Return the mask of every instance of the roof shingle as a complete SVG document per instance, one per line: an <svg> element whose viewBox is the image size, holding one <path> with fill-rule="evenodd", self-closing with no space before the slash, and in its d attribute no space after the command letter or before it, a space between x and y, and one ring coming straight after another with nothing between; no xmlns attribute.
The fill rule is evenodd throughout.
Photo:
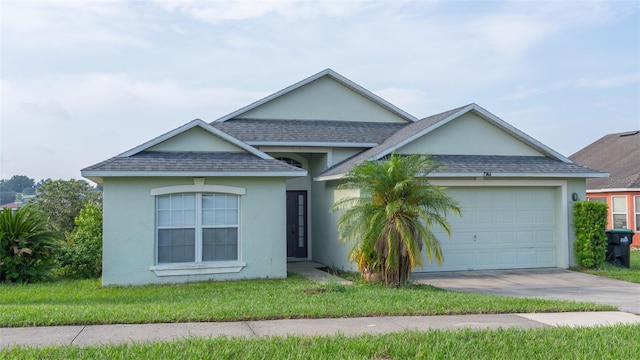
<svg viewBox="0 0 640 360"><path fill-rule="evenodd" d="M621 133L608 134L570 156L569 159L583 165L602 171L609 173L609 178L591 178L587 179L587 189L626 188L640 188L640 130Z"/></svg>
<svg viewBox="0 0 640 360"><path fill-rule="evenodd" d="M83 173L102 172L156 172L160 173L165 172L305 172L303 170L275 159L262 159L252 154L236 152L166 152L144 151L132 156L126 157L115 157L86 168L82 170Z"/></svg>
<svg viewBox="0 0 640 360"><path fill-rule="evenodd" d="M386 123L343 121L280 120L232 119L224 122L215 122L209 123L214 127L225 132L242 141L253 144L266 143L298 143L302 142L325 143L371 144L379 144L393 134L407 125L402 123Z"/></svg>

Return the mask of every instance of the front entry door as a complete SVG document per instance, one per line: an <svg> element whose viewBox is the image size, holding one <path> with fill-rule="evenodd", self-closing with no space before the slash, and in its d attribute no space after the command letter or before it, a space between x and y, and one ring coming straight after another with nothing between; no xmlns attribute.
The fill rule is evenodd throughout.
<svg viewBox="0 0 640 360"><path fill-rule="evenodd" d="M307 191L286 191L287 227L287 257L292 258L307 258Z"/></svg>

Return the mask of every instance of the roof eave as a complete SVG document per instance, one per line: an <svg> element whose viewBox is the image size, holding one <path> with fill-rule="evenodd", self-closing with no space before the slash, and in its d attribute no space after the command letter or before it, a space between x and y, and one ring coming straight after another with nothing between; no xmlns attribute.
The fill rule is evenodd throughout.
<svg viewBox="0 0 640 360"><path fill-rule="evenodd" d="M189 177L193 176L210 177L302 177L307 176L307 170L293 171L223 171L219 172L211 171L103 171L94 170L90 171L81 171L82 176L93 180L93 177L102 179L106 177Z"/></svg>
<svg viewBox="0 0 640 360"><path fill-rule="evenodd" d="M471 172L466 173L450 172L438 172L436 173L432 173L427 175L428 178L447 178L468 177L499 178L514 178L518 177L533 178L582 178L603 177L607 177L609 174L595 173L519 173ZM313 181L323 181L338 180L345 177L346 173L332 175L315 177Z"/></svg>
<svg viewBox="0 0 640 360"><path fill-rule="evenodd" d="M617 192L640 192L640 188L604 188L600 189L587 189L586 192L589 193L596 193Z"/></svg>
<svg viewBox="0 0 640 360"><path fill-rule="evenodd" d="M267 141L247 141L246 143L253 146L284 146L307 147L340 147L363 148L370 148L374 147L378 145L377 143L367 143L347 142L343 143L339 142L289 142Z"/></svg>

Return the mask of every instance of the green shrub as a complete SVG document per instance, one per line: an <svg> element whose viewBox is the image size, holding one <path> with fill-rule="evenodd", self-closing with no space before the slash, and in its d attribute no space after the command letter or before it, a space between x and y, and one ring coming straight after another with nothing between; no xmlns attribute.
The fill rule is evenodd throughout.
<svg viewBox="0 0 640 360"><path fill-rule="evenodd" d="M86 278L97 277L101 276L102 264L102 208L100 204L92 203L87 203L75 219L75 227L58 249L56 254L57 262L59 267L60 275L67 277Z"/></svg>
<svg viewBox="0 0 640 360"><path fill-rule="evenodd" d="M5 208L0 214L0 282L31 282L47 278L52 265L51 260L51 250L56 241L55 234L47 230L46 220L33 207L27 206L14 211Z"/></svg>
<svg viewBox="0 0 640 360"><path fill-rule="evenodd" d="M606 229L608 208L606 204L597 202L579 201L574 204L573 214L574 216L574 226L576 234L576 241L574 247L577 262L579 266L586 268L597 268L601 267L605 260L607 242L606 233Z"/></svg>

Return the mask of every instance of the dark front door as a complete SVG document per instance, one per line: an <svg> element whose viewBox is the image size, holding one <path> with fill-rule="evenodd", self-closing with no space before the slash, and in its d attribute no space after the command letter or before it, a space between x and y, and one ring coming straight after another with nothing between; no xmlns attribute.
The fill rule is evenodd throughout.
<svg viewBox="0 0 640 360"><path fill-rule="evenodd" d="M307 191L286 191L287 227L287 257L292 258L307 258Z"/></svg>

